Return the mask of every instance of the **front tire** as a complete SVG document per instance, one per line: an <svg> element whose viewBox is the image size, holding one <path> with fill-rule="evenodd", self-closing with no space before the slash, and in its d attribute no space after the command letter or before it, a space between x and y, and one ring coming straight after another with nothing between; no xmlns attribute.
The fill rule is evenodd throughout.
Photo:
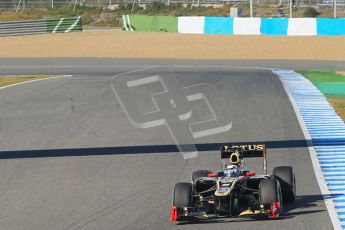
<svg viewBox="0 0 345 230"><path fill-rule="evenodd" d="M269 178L261 181L259 186L260 194L260 202L264 207L265 210L269 210L268 214L269 218L275 219L281 214L282 210L282 194L280 184L278 180L274 178Z"/></svg>
<svg viewBox="0 0 345 230"><path fill-rule="evenodd" d="M176 208L191 207L193 203L192 200L192 184L190 183L184 182L180 182L175 185L173 199L173 206L178 207Z"/></svg>
<svg viewBox="0 0 345 230"><path fill-rule="evenodd" d="M267 179L263 179L260 183L259 187L260 193L260 203L265 206L268 206L276 202L281 202L281 190L279 182L275 179L274 178L271 178Z"/></svg>

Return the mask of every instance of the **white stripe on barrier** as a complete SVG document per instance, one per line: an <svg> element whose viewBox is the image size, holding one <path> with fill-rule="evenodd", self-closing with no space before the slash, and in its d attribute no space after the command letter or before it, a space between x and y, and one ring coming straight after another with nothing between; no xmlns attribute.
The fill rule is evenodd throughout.
<svg viewBox="0 0 345 230"><path fill-rule="evenodd" d="M287 35L300 36L317 35L317 26L316 19L314 18L293 18L289 19Z"/></svg>
<svg viewBox="0 0 345 230"><path fill-rule="evenodd" d="M124 28L127 32L128 30L126 19L126 16L124 15L122 15L123 23Z"/></svg>
<svg viewBox="0 0 345 230"><path fill-rule="evenodd" d="M202 17L195 16L197 17L191 16L193 17L178 17L178 31L179 33L198 34L203 34L204 32L204 19L203 15Z"/></svg>
<svg viewBox="0 0 345 230"><path fill-rule="evenodd" d="M76 20L68 29L64 31L66 33L71 31L72 30L73 30L80 20L81 16L79 16Z"/></svg>
<svg viewBox="0 0 345 230"><path fill-rule="evenodd" d="M64 18L61 18L60 20L52 32L52 33L56 33L56 32L58 28L61 24L63 22Z"/></svg>
<svg viewBox="0 0 345 230"><path fill-rule="evenodd" d="M243 18L235 17L233 21L233 30L235 35L259 35L261 34L260 29L261 31L261 18Z"/></svg>
<svg viewBox="0 0 345 230"><path fill-rule="evenodd" d="M134 30L131 24L130 20L130 16L128 14L127 16L127 20L129 29L132 31L134 31Z"/></svg>

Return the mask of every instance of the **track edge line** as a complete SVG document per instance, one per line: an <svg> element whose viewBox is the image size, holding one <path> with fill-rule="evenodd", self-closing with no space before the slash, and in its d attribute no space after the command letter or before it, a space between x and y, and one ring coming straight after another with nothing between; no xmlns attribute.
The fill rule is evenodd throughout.
<svg viewBox="0 0 345 230"><path fill-rule="evenodd" d="M51 79L55 79L69 77L72 75L62 75L64 76L49 77L40 79L36 79L22 82L12 84L1 87L0 86L0 90L15 86L21 85L34 82L46 80Z"/></svg>

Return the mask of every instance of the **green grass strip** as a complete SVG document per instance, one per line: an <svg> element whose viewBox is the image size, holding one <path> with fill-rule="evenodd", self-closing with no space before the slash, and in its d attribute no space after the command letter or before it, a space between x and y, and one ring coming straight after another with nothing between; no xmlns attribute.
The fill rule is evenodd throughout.
<svg viewBox="0 0 345 230"><path fill-rule="evenodd" d="M315 85L327 98L330 103L334 108L340 117L345 121L345 76L340 74L335 73L335 71L317 70L303 70L305 71L298 71L303 75Z"/></svg>
<svg viewBox="0 0 345 230"><path fill-rule="evenodd" d="M323 70L302 70L304 71L300 71L300 73L313 83L316 84L323 82L345 82L345 76L340 74L335 73L335 71Z"/></svg>
<svg viewBox="0 0 345 230"><path fill-rule="evenodd" d="M317 87L323 94L328 95L340 95L345 96L345 82L321 82L316 84Z"/></svg>
<svg viewBox="0 0 345 230"><path fill-rule="evenodd" d="M305 70L299 72L302 74L316 86L323 94L328 95L345 95L345 76L340 74L338 74L334 71L318 70Z"/></svg>

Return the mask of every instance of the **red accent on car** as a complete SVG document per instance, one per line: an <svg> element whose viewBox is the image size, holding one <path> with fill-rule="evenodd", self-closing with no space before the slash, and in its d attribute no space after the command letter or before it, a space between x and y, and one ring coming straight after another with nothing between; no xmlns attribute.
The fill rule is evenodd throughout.
<svg viewBox="0 0 345 230"><path fill-rule="evenodd" d="M257 175L256 174L255 172L251 171L247 172L246 172L245 176L250 176L248 177L253 176Z"/></svg>
<svg viewBox="0 0 345 230"><path fill-rule="evenodd" d="M281 206L280 202L275 202L273 203L272 203L270 207L269 216L271 219L275 219L278 218L279 215L281 210Z"/></svg>
<svg viewBox="0 0 345 230"><path fill-rule="evenodd" d="M210 173L209 172L208 177L217 177L217 174L215 173Z"/></svg>
<svg viewBox="0 0 345 230"><path fill-rule="evenodd" d="M173 221L177 221L178 215L177 209L176 206L171 206L171 216L170 220Z"/></svg>

